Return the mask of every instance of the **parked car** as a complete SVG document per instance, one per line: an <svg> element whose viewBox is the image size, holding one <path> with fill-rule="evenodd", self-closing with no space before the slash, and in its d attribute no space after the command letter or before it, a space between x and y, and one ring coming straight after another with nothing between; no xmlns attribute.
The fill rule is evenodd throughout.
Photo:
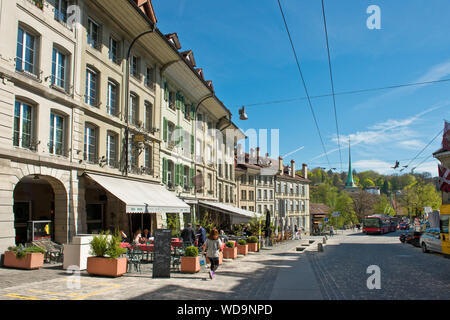
<svg viewBox="0 0 450 320"><path fill-rule="evenodd" d="M407 230L409 229L409 225L407 223L403 223L403 222L399 224L398 227L399 230Z"/></svg>
<svg viewBox="0 0 450 320"><path fill-rule="evenodd" d="M403 233L399 236L399 240L403 243L408 243L413 245L417 247L420 247L420 237L422 234L422 233L415 230L411 228L412 229L406 230L408 231Z"/></svg>
<svg viewBox="0 0 450 320"><path fill-rule="evenodd" d="M429 229L427 230L421 235L420 240L420 244L423 252L425 253L431 251L442 253L442 250L440 234L440 229L438 228L432 228L434 229Z"/></svg>

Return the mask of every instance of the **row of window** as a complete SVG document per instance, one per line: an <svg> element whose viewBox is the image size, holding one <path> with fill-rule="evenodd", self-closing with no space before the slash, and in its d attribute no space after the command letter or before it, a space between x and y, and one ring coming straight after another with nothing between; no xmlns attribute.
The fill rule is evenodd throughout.
<svg viewBox="0 0 450 320"><path fill-rule="evenodd" d="M145 113L143 121L139 120L140 98L136 93L132 92L130 94L129 106L128 121L131 124L138 126L142 126L148 131L152 130L153 126L152 118L153 116L153 105L148 101L144 101ZM97 107L99 102L99 72L91 67L86 67L85 103L91 106ZM120 96L119 84L112 79L108 79L107 90L107 104L106 102L107 113L114 116L118 116L119 112L119 94Z"/></svg>
<svg viewBox="0 0 450 320"><path fill-rule="evenodd" d="M279 193L283 193L287 195L297 195L306 196L306 186L305 186L301 184L287 183L282 182L276 184L276 192Z"/></svg>
<svg viewBox="0 0 450 320"><path fill-rule="evenodd" d="M301 200L284 200L285 202L284 201L285 210L288 212L305 212L306 208L305 203L305 201ZM276 201L276 211L278 211L280 210L280 206L279 201Z"/></svg>
<svg viewBox="0 0 450 320"><path fill-rule="evenodd" d="M242 175L241 178L241 184L245 184L254 185L255 183L255 178L260 186L263 182L266 185L273 185L273 176L265 176L257 175L259 176L247 175Z"/></svg>

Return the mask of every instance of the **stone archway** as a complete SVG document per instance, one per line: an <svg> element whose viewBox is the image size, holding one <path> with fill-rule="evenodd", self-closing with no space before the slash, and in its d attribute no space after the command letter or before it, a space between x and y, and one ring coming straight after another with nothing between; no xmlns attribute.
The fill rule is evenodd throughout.
<svg viewBox="0 0 450 320"><path fill-rule="evenodd" d="M70 173L66 171L29 165L26 165L15 172L17 173L12 176L13 204L15 202L14 195L17 188L26 185L30 188L38 190L42 188L53 191L53 194L51 210L53 210L54 219L54 241L58 243L68 243L75 230L73 230L73 219L70 219L70 193L68 192L70 184ZM38 193L35 195L24 195L29 197L28 201L34 201L36 206L42 210L33 217L37 218L44 211L49 208L48 204L38 202L40 201L49 201L49 196L37 199ZM21 202L24 199L22 194ZM36 214L36 212L31 213Z"/></svg>

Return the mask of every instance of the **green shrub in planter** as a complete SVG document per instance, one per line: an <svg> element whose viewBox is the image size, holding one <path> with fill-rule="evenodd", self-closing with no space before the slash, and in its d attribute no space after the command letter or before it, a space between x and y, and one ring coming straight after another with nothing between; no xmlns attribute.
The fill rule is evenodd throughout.
<svg viewBox="0 0 450 320"><path fill-rule="evenodd" d="M114 259L116 259L123 254L128 250L120 247L121 240L121 236L116 232L116 234L111 236L111 239L108 239L109 232L102 232L98 235L94 236L90 243L91 251L90 253L96 257L108 257Z"/></svg>
<svg viewBox="0 0 450 320"><path fill-rule="evenodd" d="M241 245L246 245L247 244L246 240L241 239L241 240L238 241L238 244Z"/></svg>
<svg viewBox="0 0 450 320"><path fill-rule="evenodd" d="M40 253L45 254L46 252L46 250L42 248L35 246L25 248L23 245L18 245L20 246L13 247L9 247L8 250L13 252L15 254L16 258L21 259L25 258L27 253Z"/></svg>
<svg viewBox="0 0 450 320"><path fill-rule="evenodd" d="M247 238L247 242L250 243L256 243L258 242L258 238L255 236L251 236Z"/></svg>
<svg viewBox="0 0 450 320"><path fill-rule="evenodd" d="M194 246L190 246L185 249L185 256L190 257L197 257L199 253L198 248Z"/></svg>
<svg viewBox="0 0 450 320"><path fill-rule="evenodd" d="M229 240L226 244L226 247L230 248L234 248L234 242L230 241Z"/></svg>

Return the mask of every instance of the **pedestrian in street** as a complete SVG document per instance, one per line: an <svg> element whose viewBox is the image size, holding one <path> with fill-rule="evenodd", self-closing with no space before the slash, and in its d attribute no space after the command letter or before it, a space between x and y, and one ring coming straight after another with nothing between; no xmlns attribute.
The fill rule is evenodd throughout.
<svg viewBox="0 0 450 320"><path fill-rule="evenodd" d="M219 237L219 234L216 228L212 230L208 238L203 246L203 248L206 253L206 255L209 260L211 264L211 269L209 273L210 279L214 279L215 277L215 273L219 265L219 255L221 250L222 252L222 242Z"/></svg>
<svg viewBox="0 0 450 320"><path fill-rule="evenodd" d="M199 248L202 247L206 240L206 230L199 224L197 224L197 228L196 235L198 242L198 246Z"/></svg>
<svg viewBox="0 0 450 320"><path fill-rule="evenodd" d="M185 248L194 244L196 235L191 223L188 223L186 228L183 229L181 233L181 237L183 241L183 247Z"/></svg>
<svg viewBox="0 0 450 320"><path fill-rule="evenodd" d="M334 234L334 228L331 224L330 226L330 236L331 238Z"/></svg>
<svg viewBox="0 0 450 320"><path fill-rule="evenodd" d="M298 240L299 236L299 231L297 225L294 226L295 236L295 240Z"/></svg>

